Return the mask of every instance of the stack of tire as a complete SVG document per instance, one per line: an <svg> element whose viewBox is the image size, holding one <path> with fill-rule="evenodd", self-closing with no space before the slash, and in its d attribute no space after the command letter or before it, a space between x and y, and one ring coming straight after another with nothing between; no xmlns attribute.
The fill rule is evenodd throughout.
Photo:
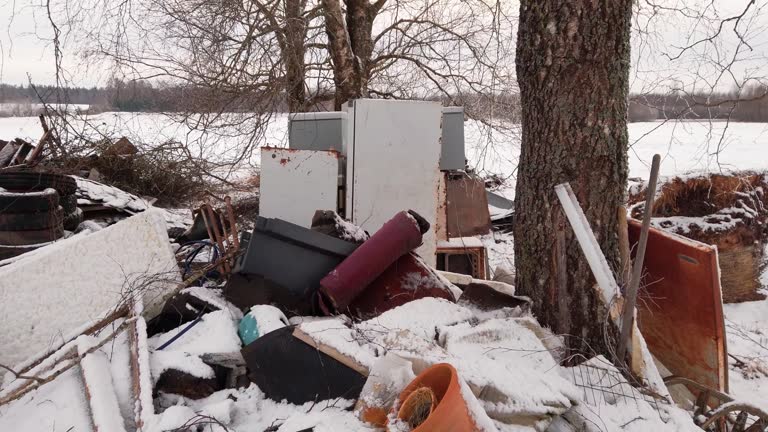
<svg viewBox="0 0 768 432"><path fill-rule="evenodd" d="M77 208L77 199L75 195L77 188L76 182L72 177L48 173L18 171L12 172L0 173L0 260L16 256L48 244L63 237L65 230L75 230L83 218L82 211Z"/></svg>

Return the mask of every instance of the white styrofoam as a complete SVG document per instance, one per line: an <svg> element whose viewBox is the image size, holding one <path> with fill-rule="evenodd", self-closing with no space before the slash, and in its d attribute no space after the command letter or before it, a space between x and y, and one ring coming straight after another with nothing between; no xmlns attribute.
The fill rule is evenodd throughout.
<svg viewBox="0 0 768 432"><path fill-rule="evenodd" d="M260 203L260 215L269 218L279 218L292 223L309 228L314 214L316 210L337 210L338 198L339 153L332 151L298 150L279 148L263 148L261 156Z"/></svg>
<svg viewBox="0 0 768 432"><path fill-rule="evenodd" d="M65 338L85 323L99 319L125 298L130 290L143 285L144 301L151 306L161 305L170 290L181 282L181 276L169 243L163 216L157 211L149 210L94 233L57 242L0 269L0 364L13 365Z"/></svg>
<svg viewBox="0 0 768 432"><path fill-rule="evenodd" d="M347 151L347 211L346 216L352 222L373 233L399 211L413 209L431 223L431 230L424 235L423 245L417 251L429 265L435 265L437 213L439 202L438 195L440 171L439 164L441 149L441 126L442 106L435 102L358 99L348 111L354 132L353 140Z"/></svg>

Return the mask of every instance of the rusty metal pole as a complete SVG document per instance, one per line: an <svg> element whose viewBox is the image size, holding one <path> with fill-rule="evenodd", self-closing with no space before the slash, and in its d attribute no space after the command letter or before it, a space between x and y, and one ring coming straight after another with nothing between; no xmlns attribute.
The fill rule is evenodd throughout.
<svg viewBox="0 0 768 432"><path fill-rule="evenodd" d="M653 158L645 205L643 213L643 221L631 279L626 294L619 346L617 355L619 362L624 362L627 349L634 324L634 317L638 290L643 268L644 258L653 210L653 206L661 159L659 154L655 154Z"/></svg>

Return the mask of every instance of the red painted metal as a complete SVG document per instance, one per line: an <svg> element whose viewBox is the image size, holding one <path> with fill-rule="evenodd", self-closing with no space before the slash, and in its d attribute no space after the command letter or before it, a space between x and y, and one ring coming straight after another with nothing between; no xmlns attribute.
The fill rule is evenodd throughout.
<svg viewBox="0 0 768 432"><path fill-rule="evenodd" d="M727 353L717 251L715 247L652 228L649 233L645 263L646 275L642 282L637 309L638 313L638 324L652 354L657 358L675 375L685 377L704 385L728 393L728 368ZM630 219L628 223L630 246L636 245L639 238L641 222Z"/></svg>
<svg viewBox="0 0 768 432"><path fill-rule="evenodd" d="M422 241L422 234L415 218L403 211L398 213L384 225L340 264L320 281L321 291L332 304L336 310L345 310L358 295L372 282L383 273L399 258L420 245Z"/></svg>
<svg viewBox="0 0 768 432"><path fill-rule="evenodd" d="M411 253L402 256L355 298L349 306L349 313L357 318L368 319L375 317L386 311L415 300L427 297L437 297L452 301L456 301L446 281L437 276L434 270L424 263L419 257Z"/></svg>

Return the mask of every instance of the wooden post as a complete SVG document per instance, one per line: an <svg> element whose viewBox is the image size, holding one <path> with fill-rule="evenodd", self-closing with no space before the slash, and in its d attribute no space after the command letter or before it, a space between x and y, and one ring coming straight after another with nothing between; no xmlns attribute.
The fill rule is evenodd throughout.
<svg viewBox="0 0 768 432"><path fill-rule="evenodd" d="M627 348L634 324L634 316L638 289L642 273L645 253L652 214L660 163L660 155L656 154L653 158L645 205L643 215L643 222L631 279L626 294L626 299L621 329L621 334L617 356L619 362L624 362Z"/></svg>

